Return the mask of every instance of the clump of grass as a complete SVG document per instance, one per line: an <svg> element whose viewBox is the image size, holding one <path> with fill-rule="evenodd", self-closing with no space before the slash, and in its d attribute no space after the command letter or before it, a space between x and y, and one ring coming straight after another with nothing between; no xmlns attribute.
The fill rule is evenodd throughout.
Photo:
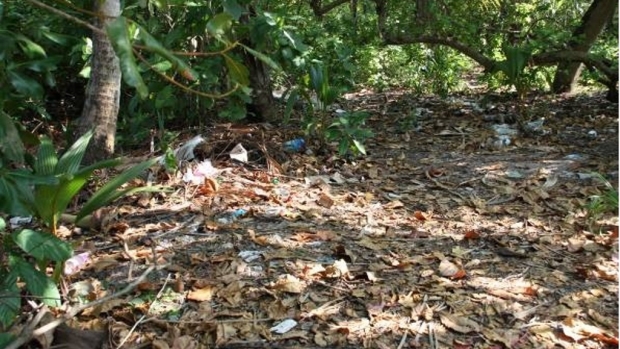
<svg viewBox="0 0 620 349"><path fill-rule="evenodd" d="M586 218L589 226L591 227L606 214L612 214L617 217L619 205L618 204L618 189L611 184L607 179L600 174L595 174L595 178L604 185L604 189L598 195L594 195L589 198L589 202L585 208L587 212Z"/></svg>

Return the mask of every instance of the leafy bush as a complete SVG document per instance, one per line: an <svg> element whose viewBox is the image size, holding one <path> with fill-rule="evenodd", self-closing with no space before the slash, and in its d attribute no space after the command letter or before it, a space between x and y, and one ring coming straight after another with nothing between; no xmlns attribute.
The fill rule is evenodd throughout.
<svg viewBox="0 0 620 349"><path fill-rule="evenodd" d="M60 279L64 262L73 255L72 247L55 236L58 221L70 203L92 176L95 170L110 167L121 163L118 159L104 161L85 167L80 166L83 157L92 134L90 132L81 137L59 157L51 141L46 136L40 139L37 152L34 156L26 152L22 140L33 136L19 130L6 114L0 112L0 177L0 211L12 215L21 215L32 216L50 231L23 229L7 234L5 221L0 216L0 234L2 238L0 247L5 252L0 257L0 324L4 329L13 321L20 307L20 292L18 281L23 282L28 293L50 306L60 306L60 294L56 285ZM78 222L97 209L126 194L147 190L152 191L161 189L144 187L118 189L124 184L141 174L146 169L155 163L157 159L148 160L128 169L111 180L91 196L78 212L74 219ZM47 272L48 267L52 267L53 272L50 277Z"/></svg>

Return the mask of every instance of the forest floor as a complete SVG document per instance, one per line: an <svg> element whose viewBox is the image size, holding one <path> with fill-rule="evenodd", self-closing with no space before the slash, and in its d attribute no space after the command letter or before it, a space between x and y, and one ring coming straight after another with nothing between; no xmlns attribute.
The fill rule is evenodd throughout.
<svg viewBox="0 0 620 349"><path fill-rule="evenodd" d="M175 192L125 198L104 213L99 230L61 229L80 251L91 251L91 263L67 281L68 298L77 303L81 298L96 299L120 290L152 265L159 266L129 294L86 310L68 324L74 328L105 331L108 348L285 348L618 348L618 216L614 213L600 213L585 209L594 196L609 190L593 173L604 175L618 189L618 107L597 96L556 97L531 95L521 107L510 97L488 97L484 105L477 96L457 96L445 99L414 97L401 92L349 94L339 108L370 112L368 125L376 135L365 144L369 155L345 161L331 152L322 152L308 141L308 151L295 154L282 152L282 142L298 137L298 131L255 125L216 125L201 133L207 142L196 151L195 163L209 157L220 173L212 179L198 185L186 184L177 176L157 176L157 183L173 187ZM513 120L520 112L524 123L545 117L543 127L533 134L518 134L499 142L492 125ZM249 165L229 160L228 153L239 142L249 151ZM93 349L92 337L85 343L59 332L54 343Z"/></svg>

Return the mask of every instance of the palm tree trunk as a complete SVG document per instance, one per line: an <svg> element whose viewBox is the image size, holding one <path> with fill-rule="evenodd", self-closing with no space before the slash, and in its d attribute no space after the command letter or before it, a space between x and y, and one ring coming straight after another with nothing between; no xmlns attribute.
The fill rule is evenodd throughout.
<svg viewBox="0 0 620 349"><path fill-rule="evenodd" d="M76 121L74 134L76 138L94 127L94 135L84 159L87 164L112 156L114 152L116 130L120 99L121 73L118 58L107 35L101 33L93 32L92 36L93 46L93 52L91 60L91 68L90 79L86 89L84 107L80 118ZM97 20L96 26L105 30L105 25L119 16L121 12L120 0L94 0L95 10L100 16Z"/></svg>

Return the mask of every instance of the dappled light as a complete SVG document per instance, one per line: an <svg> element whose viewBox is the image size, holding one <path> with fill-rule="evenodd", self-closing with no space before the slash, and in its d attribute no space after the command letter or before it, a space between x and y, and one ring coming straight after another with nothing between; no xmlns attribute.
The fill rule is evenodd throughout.
<svg viewBox="0 0 620 349"><path fill-rule="evenodd" d="M393 1L387 0L279 2L275 1L95 1L93 9L81 3L28 0L0 5L0 296L0 349L101 349L106 348L207 349L426 348L431 349L618 348L618 72L617 1L532 2Z"/></svg>

